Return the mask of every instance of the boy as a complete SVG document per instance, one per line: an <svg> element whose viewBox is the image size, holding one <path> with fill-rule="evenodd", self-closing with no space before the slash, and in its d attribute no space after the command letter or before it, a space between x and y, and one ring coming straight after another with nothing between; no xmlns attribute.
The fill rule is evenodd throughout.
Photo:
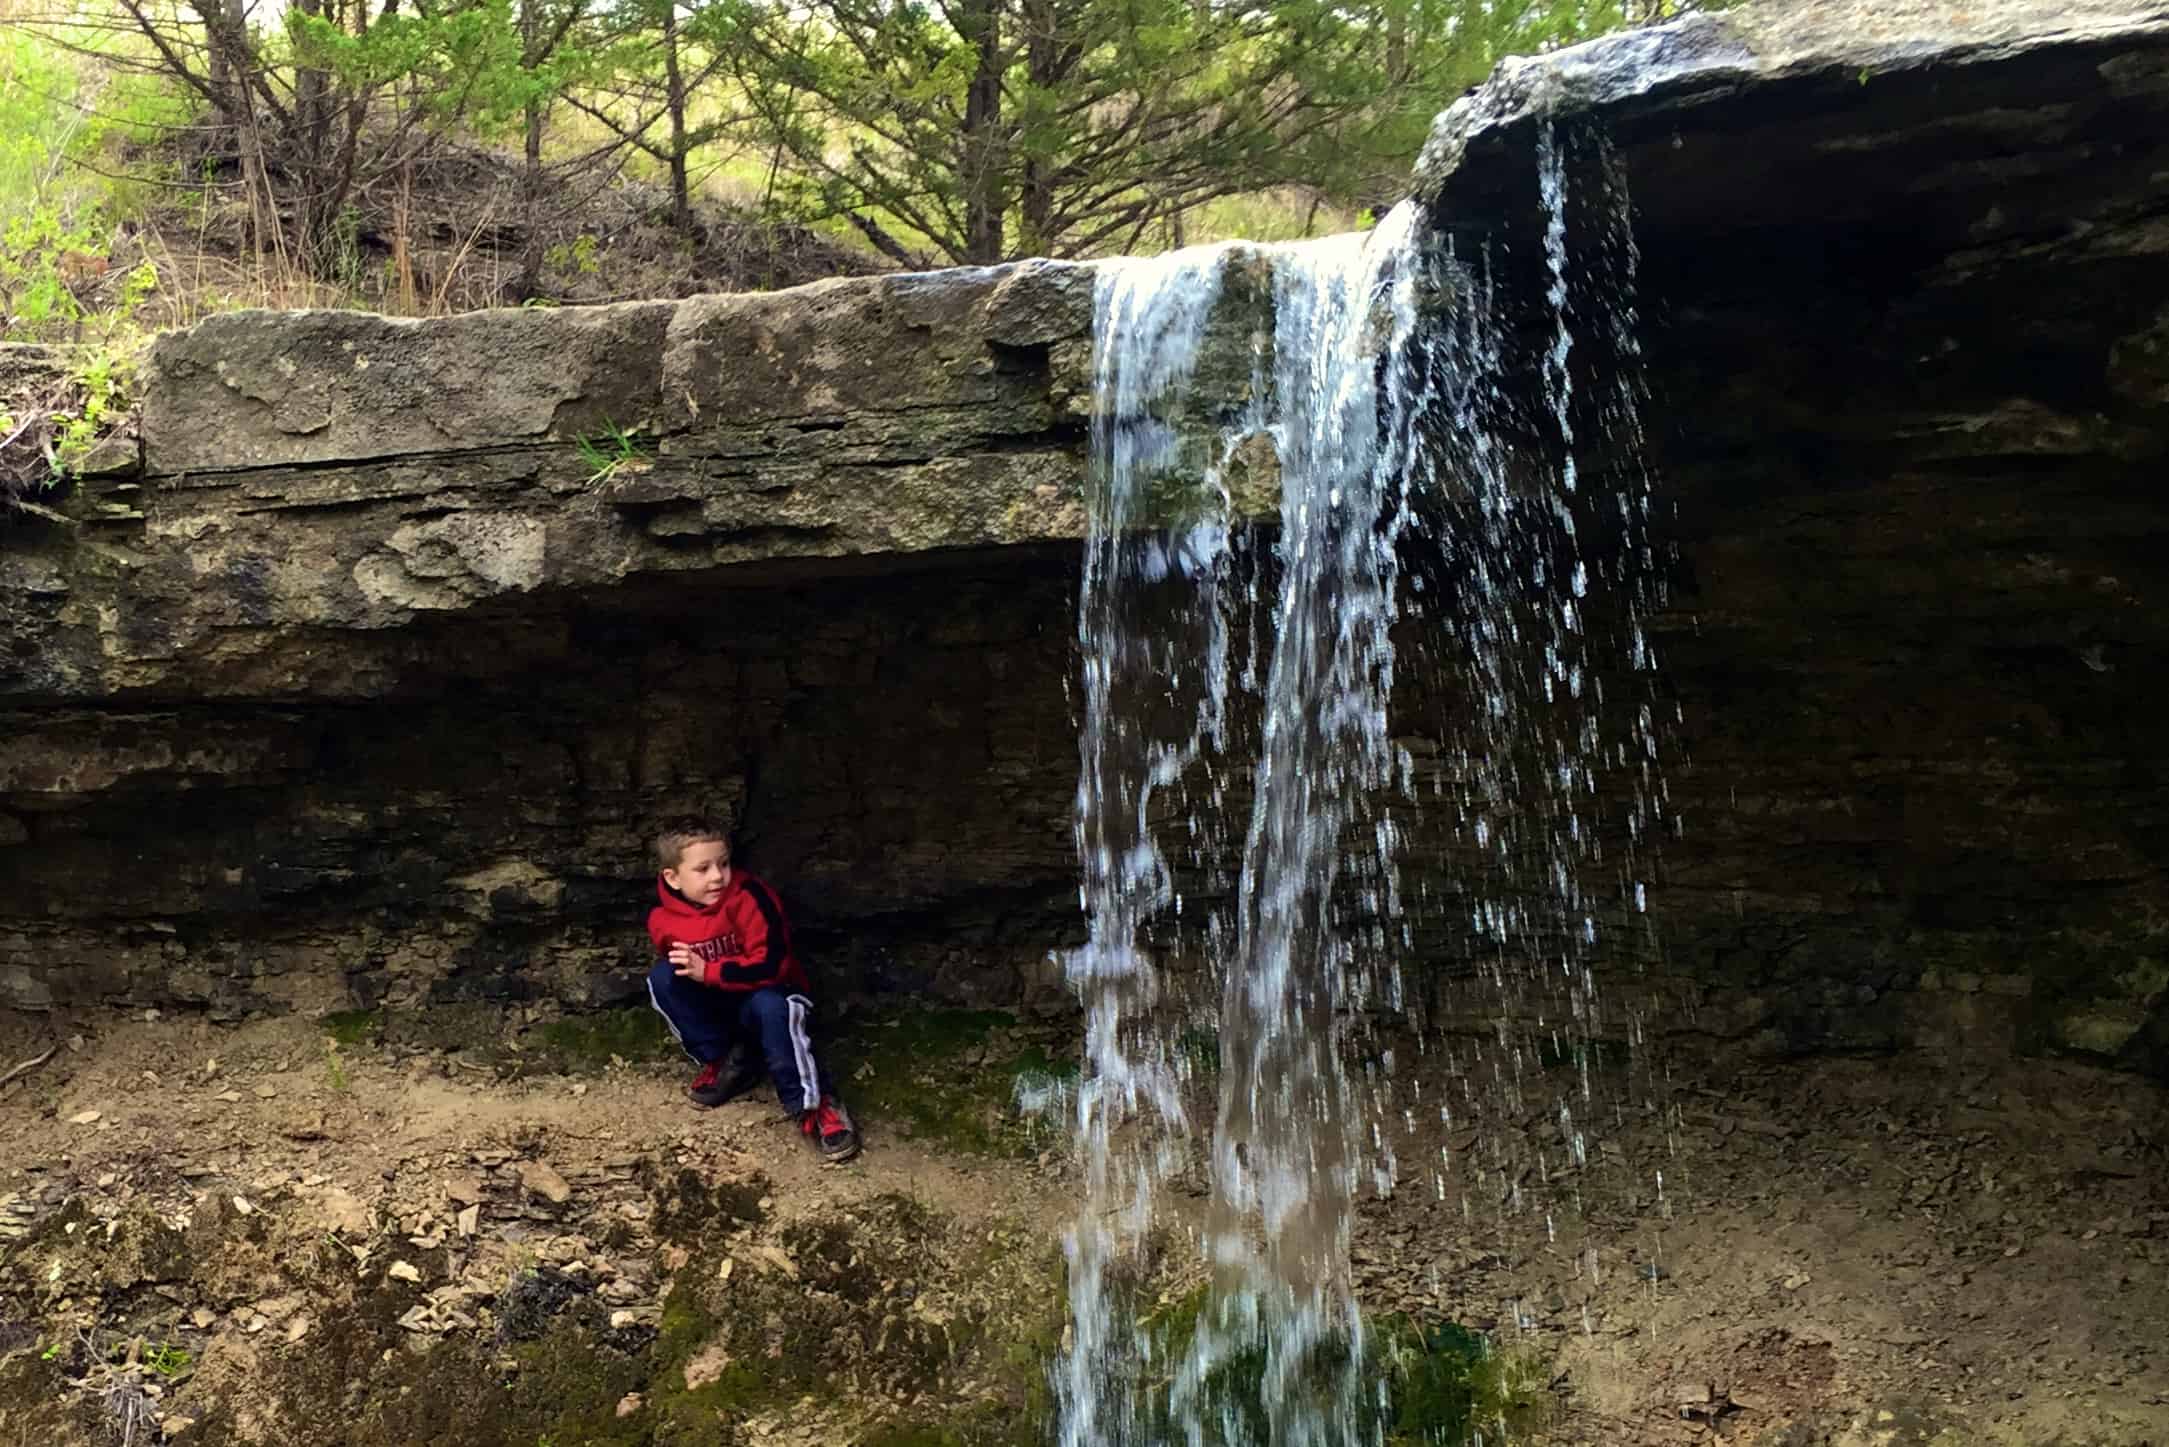
<svg viewBox="0 0 2169 1447"><path fill-rule="evenodd" d="M648 932L659 959L647 975L651 1000L687 1053L704 1066L687 1091L696 1105L710 1108L753 1087L758 1072L730 1068L735 1046L758 1044L783 1104L828 1163L848 1161L859 1152L859 1141L850 1116L823 1091L805 1025L812 1006L807 978L791 944L789 926L773 891L755 876L732 868L729 841L712 819L678 819L664 826L654 842L659 861L658 905L648 916Z"/></svg>

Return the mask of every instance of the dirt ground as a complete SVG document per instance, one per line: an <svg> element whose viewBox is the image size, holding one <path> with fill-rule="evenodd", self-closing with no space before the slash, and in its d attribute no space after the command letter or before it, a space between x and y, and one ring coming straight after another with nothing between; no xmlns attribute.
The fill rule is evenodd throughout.
<svg viewBox="0 0 2169 1447"><path fill-rule="evenodd" d="M1558 1441L1626 1445L1721 1440L1788 1444L2169 1444L2169 1094L2133 1077L2038 1060L1971 1069L1925 1058L1756 1061L1670 1050L1659 1098L1614 1080L1619 1119L1597 1127L1587 1172L1554 1172L1520 1213L1463 1206L1468 1183L1484 1166L1528 1179L1550 1123L1471 1131L1443 1194L1413 1182L1365 1208L1357 1258L1375 1296L1481 1324L1541 1351L1554 1365L1563 1406ZM1385 1264L1410 1251L1434 1258L1436 1277L1411 1289ZM1408 1130L1404 1162L1455 1144L1435 1130Z"/></svg>
<svg viewBox="0 0 2169 1447"><path fill-rule="evenodd" d="M300 1018L217 1027L199 1019L108 1016L0 1021L0 1067L53 1054L0 1088L0 1444L188 1439L241 1443L374 1441L956 1443L1033 1440L1046 1409L1039 1367L1060 1340L1059 1238L1076 1177L1065 1154L998 1121L962 1137L897 1108L862 1110L869 1146L854 1166L821 1166L765 1099L695 1113L681 1098L683 1069L649 1053L579 1069L503 1047L450 1049L377 1036L342 1045ZM1355 1267L1367 1305L1480 1327L1502 1348L1547 1364L1554 1412L1536 1440L1580 1444L2169 1444L2169 1097L2140 1080L2041 1061L1970 1071L1927 1059L1757 1062L1671 1050L1662 1070L1595 1080L1582 1155L1536 1089L1506 1108L1466 1088L1471 1061L1434 1051L1398 1074L1386 1112L1399 1183L1360 1208ZM954 1037L958 1071L1002 1074L1023 1034L983 1015ZM560 1380L545 1350L577 1317L600 1377ZM474 1405L431 1399L432 1362L489 1376ZM592 1397L609 1409L539 1430L519 1414ZM852 1071L869 1099L916 1099L879 1091L877 1055Z"/></svg>

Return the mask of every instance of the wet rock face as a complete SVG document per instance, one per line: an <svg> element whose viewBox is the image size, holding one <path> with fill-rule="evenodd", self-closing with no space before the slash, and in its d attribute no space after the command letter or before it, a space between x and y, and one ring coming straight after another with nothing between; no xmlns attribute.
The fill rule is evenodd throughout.
<svg viewBox="0 0 2169 1447"><path fill-rule="evenodd" d="M543 995L602 1001L637 985L645 818L690 799L743 812L747 862L779 882L829 983L993 1002L1063 999L1046 957L1074 933L1074 568L1089 391L1090 268L1031 266L820 284L786 293L412 323L343 314L225 317L161 342L148 394L143 468L88 480L66 504L76 524L12 526L0 569L0 1001L265 1005ZM2169 17L2140 5L2003 0L1977 7L1799 5L1726 12L1514 64L1443 117L1417 182L1436 228L1498 281L1509 376L1533 389L1548 338L1535 152L1546 119L1564 159L1579 368L1598 364L1604 216L1631 205L1670 604L1653 622L1678 724L1667 783L1683 825L1652 878L1658 959L1609 960L1662 1018L1780 1051L1954 1043L1969 1050L2054 1049L2155 1069L2169 1047L2163 944L2169 525L2158 482L2169 445ZM1437 809L1418 823L1408 870L1449 900L1468 863ZM1407 732L1441 735L1452 692L1410 685ZM1229 326L1229 355L1199 375L1249 376L1248 327ZM1467 945L1441 921L1419 943L1450 966Z"/></svg>
<svg viewBox="0 0 2169 1447"><path fill-rule="evenodd" d="M1684 715L1669 783L1684 819L1652 901L1667 958L1705 1029L1741 1033L1774 1050L1880 1049L1922 1039L2061 1050L2160 1070L2168 1020L2162 965L2169 564L2162 319L2168 315L2169 13L2139 4L2024 4L1977 7L1804 5L1743 8L1519 63L1441 118L1418 183L1440 226L1498 268L1501 296L1542 300L1535 138L1547 115L1568 163L1568 222L1582 256L1606 209L1631 197L1651 389L1651 442L1677 559L1659 653ZM1534 375L1550 316L1518 312L1523 374ZM1573 304L1586 327L1596 299L1579 291Z"/></svg>

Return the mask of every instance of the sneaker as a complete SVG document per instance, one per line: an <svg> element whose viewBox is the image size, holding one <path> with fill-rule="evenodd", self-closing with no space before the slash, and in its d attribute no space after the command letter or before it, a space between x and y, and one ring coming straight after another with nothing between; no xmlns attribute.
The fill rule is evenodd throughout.
<svg viewBox="0 0 2169 1447"><path fill-rule="evenodd" d="M759 1083L759 1072L753 1069L736 1053L729 1054L707 1063L687 1088L688 1096L697 1107L712 1108L746 1093Z"/></svg>
<svg viewBox="0 0 2169 1447"><path fill-rule="evenodd" d="M860 1152L860 1142L853 1124L847 1112L830 1098L823 1096L816 1108L802 1112L800 1119L800 1131L816 1145L825 1163L838 1164L851 1160Z"/></svg>

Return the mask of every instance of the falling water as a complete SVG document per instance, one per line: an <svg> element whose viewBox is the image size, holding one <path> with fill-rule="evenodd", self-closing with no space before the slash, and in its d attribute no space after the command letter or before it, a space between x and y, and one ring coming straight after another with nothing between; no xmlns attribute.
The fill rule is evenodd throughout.
<svg viewBox="0 0 2169 1447"><path fill-rule="evenodd" d="M1106 270L1098 287L1094 336L1111 340L1096 354L1090 513L1079 628L1085 686L1076 828L1089 940L1068 960L1068 974L1085 1003L1087 1072L1076 1095L1076 1122L1086 1168L1085 1203L1067 1242L1073 1338L1056 1384L1065 1408L1064 1441L1072 1446L1136 1441L1135 1335L1116 1309L1107 1277L1120 1243L1137 1241L1151 1221L1154 1184L1174 1170L1173 1152L1188 1132L1178 1067L1167 1032L1147 1029L1161 1001L1160 973L1144 936L1176 897L1172 871L1155 829L1156 801L1178 787L1201 754L1221 740L1228 687L1227 613L1220 596L1228 568L1231 510L1217 457L1198 458L1181 422L1182 393L1219 296L1226 252L1192 251ZM1154 489L1187 464L1200 480L1172 499ZM1114 1132L1141 1116L1146 1144L1117 1148Z"/></svg>
<svg viewBox="0 0 2169 1447"><path fill-rule="evenodd" d="M1554 1181L1578 1190L1599 1108L1588 1060L1601 1025L1590 959L1599 910L1583 875L1605 859L1598 776L1635 775L1627 829L1637 843L1662 810L1650 700L1636 696L1623 725L1597 678L1619 640L1593 637L1583 610L1593 580L1578 528L1592 480L1624 489L1617 530L1641 558L1599 565L1623 597L1629 675L1646 677L1647 496L1632 379L1578 412L1564 148L1545 130L1538 172L1550 337L1539 358L1543 442L1508 397L1498 310L1485 258L1455 258L1404 205L1367 235L1275 248L1226 248L1105 266L1098 281L1091 512L1079 621L1085 685L1076 821L1089 940L1068 962L1087 1013L1086 1069L1074 1101L1087 1190L1068 1242L1073 1335L1056 1371L1064 1447L1167 1442L1324 1447L1378 1440L1378 1386L1369 1379L1349 1247L1359 1195L1398 1187L1397 1120L1414 1127L1414 1100L1454 1125L1452 1090L1399 1082L1390 1045L1350 1072L1366 1020L1401 1012L1418 923L1442 901L1403 899L1399 869L1408 810L1445 810L1478 866L1455 896L1493 1024L1491 1040L1435 1062L1459 1085L1464 1116L1488 1098L1518 1122L1541 1100L1545 1142L1499 1139L1457 1181L1463 1211L1538 1212L1552 1231ZM1123 1284L1152 1233L1181 1217L1212 1285L1189 1338L1165 1343L1141 1327ZM1421 767L1394 732L1398 623L1417 604L1417 661L1463 703ZM1278 527L1259 532L1243 514L1263 442L1279 477ZM1203 1026L1218 1068L1209 1143L1192 1126L1205 1107L1184 1032ZM1626 355L1632 315L1600 295L1601 351ZM1176 1179L1210 1188L1203 1216L1162 1212L1159 1199ZM1599 233L1612 273L1633 258L1622 209ZM1584 472L1574 421L1586 414L1607 458ZM1416 526L1442 561L1410 574L1405 562ZM1447 1201L1449 1151L1427 1181ZM1620 879L1640 899L1631 844Z"/></svg>
<svg viewBox="0 0 2169 1447"><path fill-rule="evenodd" d="M1366 237L1342 236L1273 254L1275 443L1281 469L1278 594L1271 608L1272 652L1263 690L1261 735L1220 1012L1220 1087L1211 1158L1214 1211L1207 1242L1219 1313L1203 1325L1174 1390L1195 1441L1203 1414L1229 1412L1207 1392L1215 1372L1241 1351L1260 1351L1266 1439L1294 1445L1354 1440L1363 1333L1346 1267L1364 1115L1354 1105L1341 1053L1348 1008L1366 1001L1374 975L1391 969L1365 934L1336 926L1334 895L1346 872L1367 890L1391 892L1394 858L1391 819L1382 820L1365 848L1348 837L1359 808L1391 782L1397 758L1387 721L1393 678L1402 459L1411 411L1406 350L1416 317L1414 208L1403 206ZM1341 1380L1311 1381L1323 1354L1338 1352ZM1222 1440L1242 1440L1236 1421L1218 1421Z"/></svg>

